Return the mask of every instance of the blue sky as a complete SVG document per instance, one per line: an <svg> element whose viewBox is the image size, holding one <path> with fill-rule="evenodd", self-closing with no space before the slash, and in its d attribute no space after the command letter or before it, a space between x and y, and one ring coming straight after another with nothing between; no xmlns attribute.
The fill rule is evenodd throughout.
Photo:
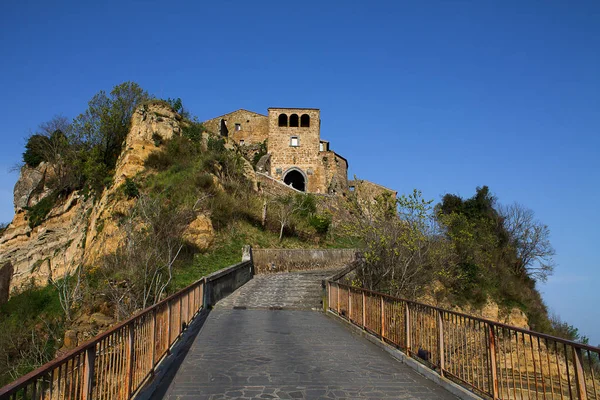
<svg viewBox="0 0 600 400"><path fill-rule="evenodd" d="M12 219L12 190L18 174L7 171L20 160L26 134L56 114L75 117L95 93L131 79L158 97L181 97L188 108L202 120L242 108L264 113L268 107L320 107L323 138L331 141L331 147L349 160L351 173L406 193L416 188L435 201L448 192L470 197L477 186L488 185L502 203L518 202L534 210L538 218L550 226L558 265L554 277L540 287L550 308L592 338L592 343L600 343L599 293L600 259L598 255L600 178L600 3L596 1L449 1L387 2L321 1L289 2L246 1L112 2L19 2L4 3L0 20L0 222Z"/></svg>

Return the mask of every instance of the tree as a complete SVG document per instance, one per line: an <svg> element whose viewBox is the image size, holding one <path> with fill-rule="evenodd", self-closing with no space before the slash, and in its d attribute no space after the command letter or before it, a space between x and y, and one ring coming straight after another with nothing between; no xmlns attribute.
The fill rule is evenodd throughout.
<svg viewBox="0 0 600 400"><path fill-rule="evenodd" d="M372 202L363 202L355 192L348 195L348 209L352 221L345 227L348 234L361 238L365 244L364 255L364 264L358 272L358 278L364 287L374 290L384 291L405 297L415 297L421 289L434 280L452 276L447 272L451 266L452 250L448 242L440 233L430 201L423 199L421 192L415 190L412 194L395 199L390 195L380 195Z"/></svg>
<svg viewBox="0 0 600 400"><path fill-rule="evenodd" d="M82 267L78 265L74 273L67 269L65 271L63 275L58 279L51 278L49 281L55 287L57 291L61 307L65 315L66 321L71 322L73 309L78 304L79 304L83 297L81 290L82 282Z"/></svg>
<svg viewBox="0 0 600 400"><path fill-rule="evenodd" d="M275 206L275 210L280 227L279 237L279 241L282 242L285 227L290 225L292 217L313 212L315 207L314 200L310 196L302 194L289 194L287 195L277 197L273 202Z"/></svg>
<svg viewBox="0 0 600 400"><path fill-rule="evenodd" d="M513 266L515 275L527 275L535 280L545 281L548 276L552 274L554 267L554 262L553 258L556 253L549 240L550 232L548 226L535 219L535 215L533 211L517 203L512 204L512 205L501 207L500 212L504 219L504 225L510 237L511 244L516 251L517 259Z"/></svg>
<svg viewBox="0 0 600 400"><path fill-rule="evenodd" d="M95 147L99 148L102 162L110 169L114 167L129 129L131 118L136 107L142 102L151 98L136 82L125 82L114 87L108 96L103 90L98 93L90 100L86 112L78 116L74 122L74 134L77 141L89 147Z"/></svg>

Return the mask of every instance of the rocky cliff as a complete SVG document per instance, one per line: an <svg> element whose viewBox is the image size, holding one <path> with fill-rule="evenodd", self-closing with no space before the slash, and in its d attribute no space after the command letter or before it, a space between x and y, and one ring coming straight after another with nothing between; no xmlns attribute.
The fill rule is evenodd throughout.
<svg viewBox="0 0 600 400"><path fill-rule="evenodd" d="M15 217L0 238L0 269L13 272L0 274L0 291L14 290L29 282L40 285L46 284L48 279L60 277L80 265L92 265L101 256L115 250L119 244L120 232L115 215L125 215L134 202L118 195L118 190L126 179L144 171L144 162L150 153L157 149L157 144L181 133L182 118L161 101L139 106L132 117L131 128L124 145L123 151L117 163L113 182L102 194L100 198L86 197L80 192L74 192L54 206L40 226L30 227L27 209L35 205L49 193L48 182L52 175L52 166L42 162L37 168L23 167L14 190ZM208 245L212 236L212 226L209 219L199 217L189 233L194 239ZM0 301L5 297L0 292Z"/></svg>

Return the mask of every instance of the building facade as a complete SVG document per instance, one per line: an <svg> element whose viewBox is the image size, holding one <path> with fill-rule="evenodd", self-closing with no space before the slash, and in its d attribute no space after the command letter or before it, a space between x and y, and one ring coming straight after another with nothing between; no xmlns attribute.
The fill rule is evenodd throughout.
<svg viewBox="0 0 600 400"><path fill-rule="evenodd" d="M257 166L257 170L300 191L333 195L346 193L349 187L347 178L348 164L346 159L330 149L329 142L321 139L320 130L320 110L313 108L268 108L268 116L241 109L203 122L208 131L228 138L240 146L258 145L267 141L267 155L263 157Z"/></svg>

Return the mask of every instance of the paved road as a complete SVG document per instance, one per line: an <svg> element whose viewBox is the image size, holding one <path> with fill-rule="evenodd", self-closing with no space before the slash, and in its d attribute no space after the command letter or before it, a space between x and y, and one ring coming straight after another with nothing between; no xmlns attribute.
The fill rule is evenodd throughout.
<svg viewBox="0 0 600 400"><path fill-rule="evenodd" d="M323 290L321 286L322 280L333 275L337 270L320 270L313 271L257 275L250 281L226 298L217 303L216 308L221 309L241 308L254 309L262 309L277 308L303 310L322 310L322 297Z"/></svg>
<svg viewBox="0 0 600 400"><path fill-rule="evenodd" d="M196 337L164 395L159 398L174 399L233 399L237 398L326 399L356 398L361 399L456 399L451 394L397 361L373 344L354 334L340 322L315 311L227 310L222 305L211 312L200 332Z"/></svg>

